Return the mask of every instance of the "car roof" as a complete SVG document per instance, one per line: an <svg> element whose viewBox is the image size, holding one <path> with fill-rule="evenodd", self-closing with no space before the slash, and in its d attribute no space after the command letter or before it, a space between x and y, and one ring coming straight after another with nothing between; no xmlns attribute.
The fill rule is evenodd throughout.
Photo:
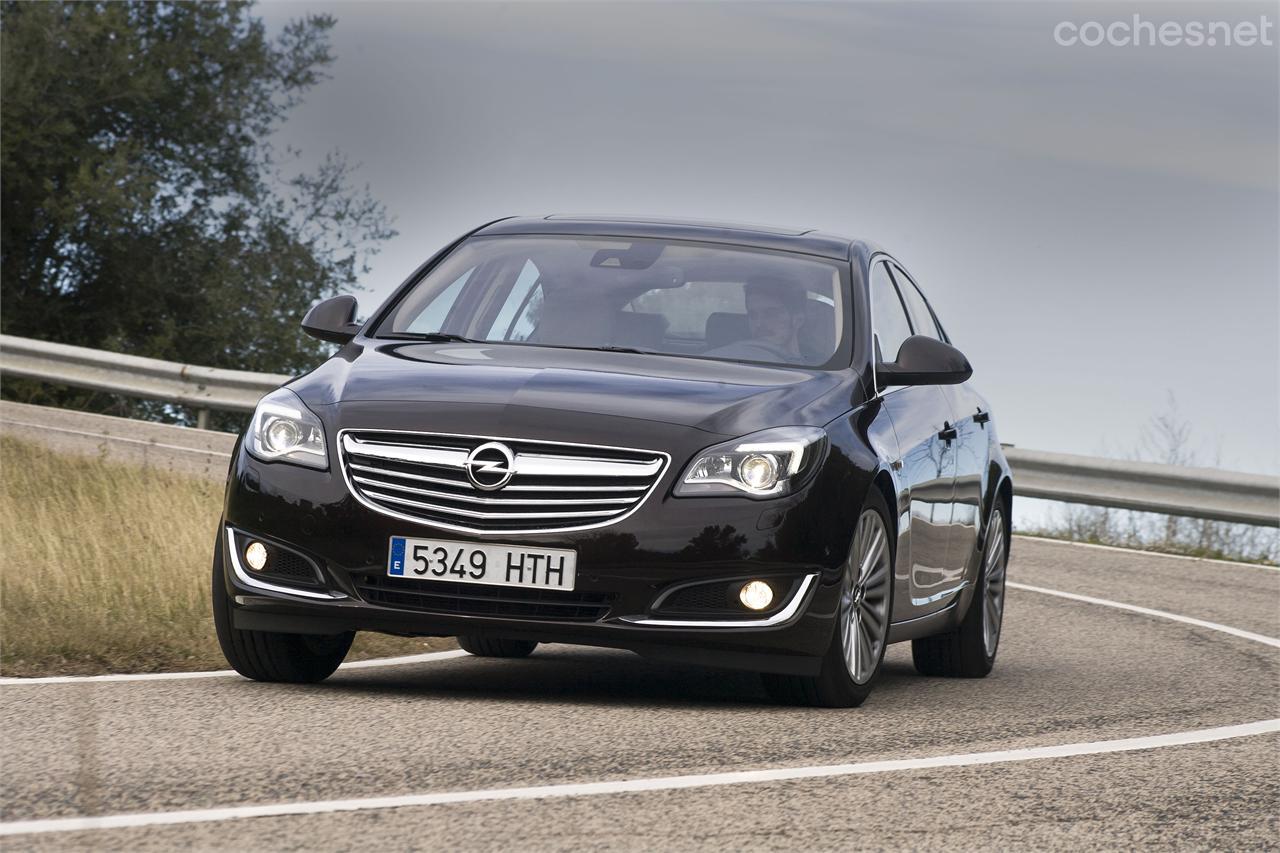
<svg viewBox="0 0 1280 853"><path fill-rule="evenodd" d="M513 217L496 221L477 230L475 235L564 234L591 236L639 237L675 239L746 246L814 255L837 260L849 260L857 248L865 249L868 244L848 238L812 230L726 222L621 216L576 216L550 215L541 217Z"/></svg>

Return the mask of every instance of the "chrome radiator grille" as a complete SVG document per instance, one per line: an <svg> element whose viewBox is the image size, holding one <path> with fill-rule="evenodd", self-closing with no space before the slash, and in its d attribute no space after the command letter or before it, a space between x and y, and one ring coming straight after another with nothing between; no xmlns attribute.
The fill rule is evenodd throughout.
<svg viewBox="0 0 1280 853"><path fill-rule="evenodd" d="M518 533L582 529L614 523L634 511L655 487L670 459L666 454L651 451L511 439L417 433L353 430L340 433L343 471L350 489L362 503L380 512L446 529L475 533L503 532Z"/></svg>

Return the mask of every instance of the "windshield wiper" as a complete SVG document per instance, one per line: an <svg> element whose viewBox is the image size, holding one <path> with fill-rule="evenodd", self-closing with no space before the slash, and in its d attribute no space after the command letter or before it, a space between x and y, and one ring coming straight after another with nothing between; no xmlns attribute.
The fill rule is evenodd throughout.
<svg viewBox="0 0 1280 853"><path fill-rule="evenodd" d="M588 348L608 352L626 353L637 354L663 354L650 350L630 347L609 345L600 347Z"/></svg>
<svg viewBox="0 0 1280 853"><path fill-rule="evenodd" d="M597 346L580 346L564 344L539 344L539 346L545 346L551 348L578 350L637 354L662 355L666 353L651 350L620 346L609 345Z"/></svg>
<svg viewBox="0 0 1280 853"><path fill-rule="evenodd" d="M407 340L435 343L447 342L468 343L487 343L485 342L450 333L436 332L428 333L402 332L379 335L382 339Z"/></svg>
<svg viewBox="0 0 1280 853"><path fill-rule="evenodd" d="M437 332L431 333L401 332L379 335L378 339L401 340L434 343L472 343L501 344L510 342L478 340L450 333ZM560 344L532 344L536 346L555 348L637 354L662 355L667 353L637 348L611 345L599 346L575 346Z"/></svg>

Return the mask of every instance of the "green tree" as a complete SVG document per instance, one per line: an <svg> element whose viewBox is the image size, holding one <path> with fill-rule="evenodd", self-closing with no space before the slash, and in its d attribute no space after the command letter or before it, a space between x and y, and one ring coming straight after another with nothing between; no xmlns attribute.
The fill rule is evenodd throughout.
<svg viewBox="0 0 1280 853"><path fill-rule="evenodd" d="M334 18L317 14L293 21L272 39L248 3L6 2L0 5L0 330L13 334L192 363L271 372L300 372L313 366L328 350L302 334L297 324L311 303L354 287L379 242L394 235L383 207L351 182L352 166L335 152L311 173L297 172L299 152L274 150L270 135L333 61L328 40ZM5 395L49 398L50 391L9 381ZM135 410L174 414L173 408L129 404ZM78 402L104 407L105 401L80 395ZM78 395L62 391L61 403Z"/></svg>

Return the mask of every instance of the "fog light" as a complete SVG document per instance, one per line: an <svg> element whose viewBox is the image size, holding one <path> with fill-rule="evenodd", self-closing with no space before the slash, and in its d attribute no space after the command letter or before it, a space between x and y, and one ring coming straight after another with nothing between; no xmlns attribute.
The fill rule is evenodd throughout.
<svg viewBox="0 0 1280 853"><path fill-rule="evenodd" d="M267 547L262 542L254 541L247 546L244 553L246 562L248 563L249 567L256 571L260 571L265 567L268 557Z"/></svg>
<svg viewBox="0 0 1280 853"><path fill-rule="evenodd" d="M773 600L773 591L767 583L757 580L753 580L743 585L738 596L743 605L752 610L762 610L770 606Z"/></svg>

